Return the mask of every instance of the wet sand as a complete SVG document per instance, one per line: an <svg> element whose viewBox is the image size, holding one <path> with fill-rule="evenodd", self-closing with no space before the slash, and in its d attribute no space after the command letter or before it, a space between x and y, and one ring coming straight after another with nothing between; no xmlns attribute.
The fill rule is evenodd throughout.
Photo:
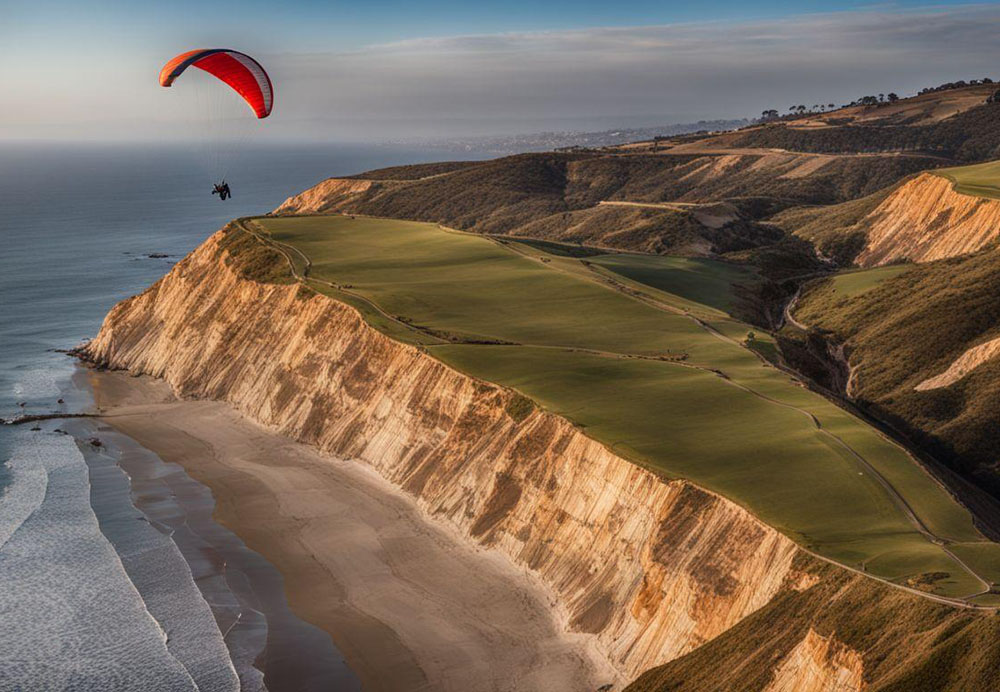
<svg viewBox="0 0 1000 692"><path fill-rule="evenodd" d="M325 632L295 616L287 605L281 574L228 530L212 519L215 503L210 490L175 465L166 462L125 435L93 418L63 425L76 439L90 470L91 502L104 534L120 552L125 569L152 612L159 596L161 610L157 618L171 635L168 648L184 647L199 652L211 634L183 627L187 606L179 599L176 586L163 593L170 581L163 560L155 561L147 549L135 550L136 519L141 519L169 538L183 557L198 590L210 608L239 678L239 689L246 692L268 688L275 691L319 692L360 690L360 685ZM97 448L86 441L97 437L103 443ZM205 653L193 653L195 659Z"/></svg>
<svg viewBox="0 0 1000 692"><path fill-rule="evenodd" d="M90 379L97 404L106 415L102 420L167 460L182 465L189 474L211 489L216 501L215 519L235 532L251 550L257 551L282 573L289 605L297 615L327 631L366 690L535 690L580 692L617 680L589 636L564 633L551 595L529 574L495 551L480 549L446 525L426 517L412 500L361 463L330 458L245 420L222 402L176 401L162 382L92 371Z"/></svg>

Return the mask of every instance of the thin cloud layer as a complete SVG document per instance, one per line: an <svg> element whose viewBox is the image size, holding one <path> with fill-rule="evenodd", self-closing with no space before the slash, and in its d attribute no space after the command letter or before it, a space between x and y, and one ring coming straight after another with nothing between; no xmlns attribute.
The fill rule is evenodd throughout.
<svg viewBox="0 0 1000 692"><path fill-rule="evenodd" d="M375 46L350 54L280 56L277 63L289 80L289 117L310 117L294 105L310 93L334 119L370 118L385 123L407 120L428 125L436 118L446 123L509 120L515 129L520 122L570 122L602 118L674 120L752 115L767 107L783 108L794 103L840 103L869 92L909 92L945 81L994 75L1000 40L1000 7L971 6L935 12L863 12L808 16L778 21L747 23L720 22L661 26L416 39Z"/></svg>
<svg viewBox="0 0 1000 692"><path fill-rule="evenodd" d="M786 108L792 104L843 103L864 94L894 91L903 95L941 82L1000 75L995 63L1000 55L1000 6L971 5L937 10L851 12L752 22L709 22L642 27L609 28L414 39L370 46L356 52L261 55L276 82L276 109L266 129L269 136L338 139L376 139L638 126L757 115L765 108ZM48 103L36 84L9 91L15 103L8 106L8 126L33 122L51 130L70 125L65 113L106 113L109 120L75 121L71 127L96 134L184 134L172 124L191 115L183 92L164 94L146 72L158 69L161 56L150 56L150 67L133 62L117 78L109 75L99 91L45 83L44 92L65 102ZM128 123L111 123L115 113L127 114Z"/></svg>

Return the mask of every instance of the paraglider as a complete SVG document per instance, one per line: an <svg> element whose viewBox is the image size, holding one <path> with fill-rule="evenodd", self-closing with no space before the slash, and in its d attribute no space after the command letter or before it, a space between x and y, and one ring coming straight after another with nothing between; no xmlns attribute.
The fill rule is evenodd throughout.
<svg viewBox="0 0 1000 692"><path fill-rule="evenodd" d="M215 184L212 194L214 195L218 194L221 201L224 201L232 196L231 191L228 184L224 180L220 183Z"/></svg>
<svg viewBox="0 0 1000 692"><path fill-rule="evenodd" d="M161 70L159 80L161 86L168 87L191 65L211 74L227 84L243 98L260 120L270 115L273 104L273 87L270 79L263 67L255 60L246 54L227 49L198 49L180 54L169 61Z"/></svg>
<svg viewBox="0 0 1000 692"><path fill-rule="evenodd" d="M258 61L246 54L230 49L197 49L181 53L166 63L160 71L159 82L162 87L170 87L190 67L195 67L213 76L236 92L258 120L266 118L271 114L274 98L274 90L270 77ZM213 172L221 182L214 184L213 195L217 194L222 202L233 196L224 175L232 157L241 142L233 131L243 118L231 118L224 123L220 123L218 100L224 96L218 91L226 91L219 83L208 85L210 93L203 99L214 101L206 118L207 124L213 132L206 143L206 154L213 157ZM229 147L222 146L225 139Z"/></svg>

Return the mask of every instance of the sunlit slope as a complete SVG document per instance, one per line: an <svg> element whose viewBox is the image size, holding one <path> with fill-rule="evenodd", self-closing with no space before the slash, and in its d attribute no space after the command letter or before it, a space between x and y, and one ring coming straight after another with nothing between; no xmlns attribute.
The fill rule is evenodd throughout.
<svg viewBox="0 0 1000 692"><path fill-rule="evenodd" d="M1000 165L992 164L946 169L921 174L897 186L883 190L866 198L828 207L797 208L780 213L772 219L779 226L814 243L817 250L844 266L852 263L865 268L909 261L922 263L974 253L995 243L1000 231Z"/></svg>
<svg viewBox="0 0 1000 692"><path fill-rule="evenodd" d="M970 515L902 451L852 416L796 384L739 344L749 328L720 312L733 267L700 268L695 279L665 275L691 270L663 257L660 277L653 257L623 255L577 258L548 254L536 248L441 230L430 224L338 217L262 218L258 222L273 238L309 257L312 286L339 299L350 298L373 323L398 338L423 345L436 357L474 376L514 387L543 406L585 427L588 434L636 461L727 495L816 553L879 576L961 598L985 591L985 584L959 564L951 544L967 546L961 556L973 571L983 572L1000 554L975 531ZM652 286L644 292L633 276ZM612 268L619 279L608 283Z"/></svg>
<svg viewBox="0 0 1000 692"><path fill-rule="evenodd" d="M992 199L1000 199L1000 161L992 161L985 163L959 167L941 169L935 172L953 182L955 191L963 194L977 196Z"/></svg>

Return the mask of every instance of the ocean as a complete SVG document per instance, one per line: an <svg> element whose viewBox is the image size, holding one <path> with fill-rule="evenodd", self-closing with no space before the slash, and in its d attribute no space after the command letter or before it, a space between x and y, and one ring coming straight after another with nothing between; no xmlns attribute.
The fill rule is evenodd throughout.
<svg viewBox="0 0 1000 692"><path fill-rule="evenodd" d="M295 617L285 603L280 575L233 534L211 520L213 501L208 489L126 437L86 418L0 428L0 690L168 690L357 689L357 682L326 634ZM473 152L458 155L386 146L342 145L249 147L226 175L234 196L224 203L211 195L212 181L198 152L186 146L0 143L0 416L85 410L91 403L78 366L65 352L95 334L105 313L118 301L142 290L229 219L271 210L285 198L325 178L384 166L456 158L482 158Z"/></svg>

